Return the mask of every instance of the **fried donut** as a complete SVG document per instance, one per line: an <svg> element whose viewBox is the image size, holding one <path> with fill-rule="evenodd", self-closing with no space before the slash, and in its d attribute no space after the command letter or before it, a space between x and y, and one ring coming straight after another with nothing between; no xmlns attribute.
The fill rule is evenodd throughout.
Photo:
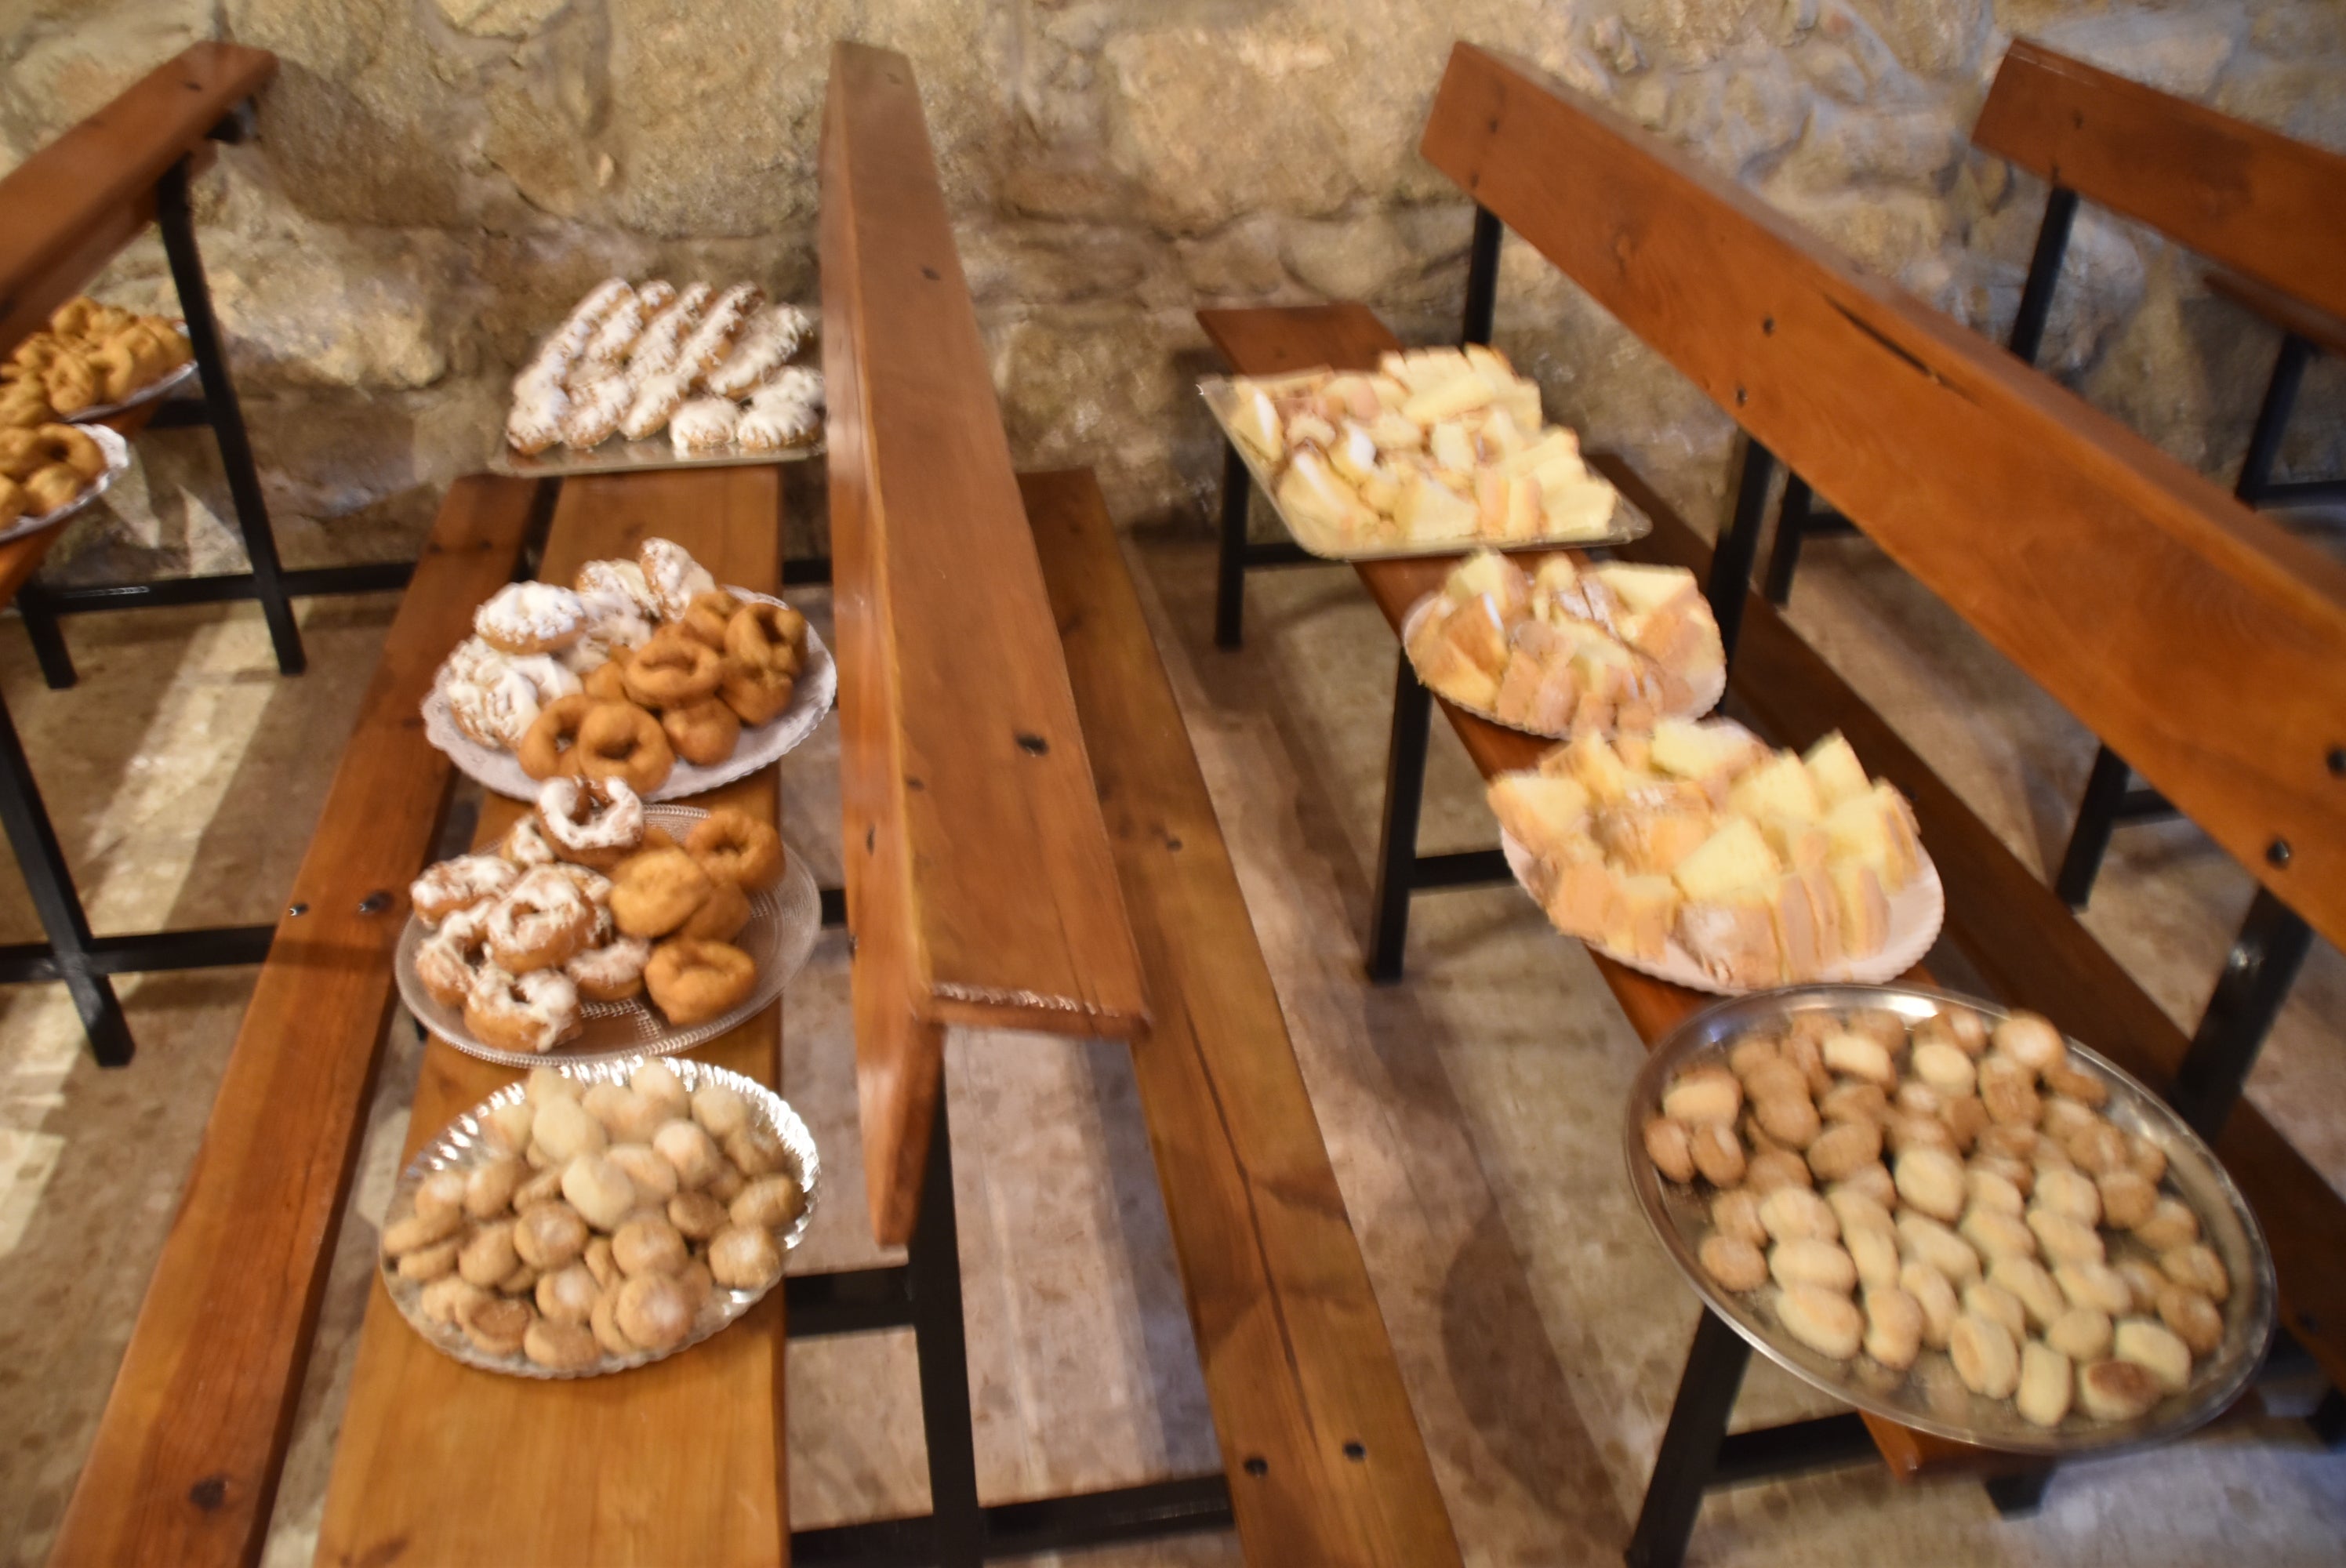
<svg viewBox="0 0 2346 1568"><path fill-rule="evenodd" d="M693 597L718 587L714 575L698 563L682 546L668 539L656 537L644 540L638 551L637 564L654 597L656 610L664 620L682 619Z"/></svg>
<svg viewBox="0 0 2346 1568"><path fill-rule="evenodd" d="M743 607L741 602L721 587L693 596L678 626L685 634L721 652L726 651L729 623Z"/></svg>
<svg viewBox="0 0 2346 1568"><path fill-rule="evenodd" d="M658 719L650 713L627 703L597 703L584 720L578 732L579 772L591 779L624 779L638 796L648 796L667 779L674 766L674 754Z"/></svg>
<svg viewBox="0 0 2346 1568"><path fill-rule="evenodd" d="M600 701L627 701L624 680L627 660L632 650L614 649L607 659L584 677L583 688L586 694Z"/></svg>
<svg viewBox="0 0 2346 1568"><path fill-rule="evenodd" d="M718 1232L710 1240L708 1256L709 1268L717 1282L734 1289L762 1289L781 1273L781 1256L770 1233L761 1227L735 1226Z"/></svg>
<svg viewBox="0 0 2346 1568"><path fill-rule="evenodd" d="M477 854L458 857L432 865L410 885L411 902L417 916L434 928L454 913L484 905L508 891L522 874L514 864L495 855Z"/></svg>
<svg viewBox="0 0 2346 1568"><path fill-rule="evenodd" d="M742 606L729 618L724 628L723 644L725 652L749 667L795 676L802 667L806 624L803 615L786 605L754 600Z"/></svg>
<svg viewBox="0 0 2346 1568"><path fill-rule="evenodd" d="M558 967L584 947L597 922L594 908L577 884L555 866L546 866L526 872L488 912L484 928L490 950L500 967L516 975Z"/></svg>
<svg viewBox="0 0 2346 1568"><path fill-rule="evenodd" d="M601 704L583 691L559 698L540 709L515 749L522 769L532 779L544 780L577 774L585 757L579 746L580 732L588 716Z"/></svg>
<svg viewBox="0 0 2346 1568"><path fill-rule="evenodd" d="M489 961L483 927L483 913L459 910L444 918L433 936L419 946L414 960L417 977L430 994L445 1006L462 1007Z"/></svg>
<svg viewBox="0 0 2346 1568"><path fill-rule="evenodd" d="M675 628L666 629L635 651L621 677L630 698L648 708L679 707L706 697L718 689L720 678L720 657L717 650Z"/></svg>
<svg viewBox="0 0 2346 1568"><path fill-rule="evenodd" d="M536 802L536 816L561 857L578 865L607 870L637 850L642 840L644 815L640 799L623 778L589 779L550 777L540 789Z"/></svg>
<svg viewBox="0 0 2346 1568"><path fill-rule="evenodd" d="M81 476L74 470L62 463L38 469L21 482L21 486L36 515L45 515L72 504L85 488Z"/></svg>
<svg viewBox="0 0 2346 1568"><path fill-rule="evenodd" d="M84 481L94 482L103 476L107 467L105 453L92 436L72 424L49 423L32 429L32 450L38 460L36 466L65 464Z"/></svg>
<svg viewBox="0 0 2346 1568"><path fill-rule="evenodd" d="M483 1044L504 1051L542 1053L582 1032L576 989L566 976L555 970L541 970L517 976L494 967L484 968L464 1003L464 1026Z"/></svg>
<svg viewBox="0 0 2346 1568"><path fill-rule="evenodd" d="M789 708L796 687L795 677L777 671L759 669L743 664L729 656L720 662L718 695L746 725L756 726L771 722Z"/></svg>
<svg viewBox="0 0 2346 1568"><path fill-rule="evenodd" d="M142 373L146 368L132 345L119 338L104 345L87 357L93 375L97 383L102 401L107 403L120 403L128 400L149 378Z"/></svg>
<svg viewBox="0 0 2346 1568"><path fill-rule="evenodd" d="M703 767L718 765L730 758L736 748L742 725L739 716L719 698L713 697L683 706L668 708L661 716L662 728L677 755L688 763Z"/></svg>
<svg viewBox="0 0 2346 1568"><path fill-rule="evenodd" d="M672 1024L686 1027L719 1015L740 1003L756 985L756 968L749 954L726 943L680 937L659 944L647 966L644 977L653 1001Z"/></svg>
<svg viewBox="0 0 2346 1568"><path fill-rule="evenodd" d="M784 867L784 850L777 830L770 825L736 808L718 808L695 826L686 839L685 847L712 877L733 881L749 890L763 889L780 876Z"/></svg>
<svg viewBox="0 0 2346 1568"><path fill-rule="evenodd" d="M586 1000L600 1002L623 1001L642 992L642 973L651 953L648 942L638 937L621 936L601 946L586 949L573 956L564 969Z"/></svg>
<svg viewBox="0 0 2346 1568"><path fill-rule="evenodd" d="M711 879L691 854L680 849L643 850L615 868L611 905L618 930L629 935L657 939L676 930L708 899Z"/></svg>
<svg viewBox="0 0 2346 1568"><path fill-rule="evenodd" d="M556 862L559 858L536 817L531 814L519 817L499 843L497 854L521 870Z"/></svg>
<svg viewBox="0 0 2346 1568"><path fill-rule="evenodd" d="M501 651L517 654L551 653L576 642L585 632L587 619L584 604L574 590L551 583L525 582L507 585L479 607L474 614L474 632Z"/></svg>
<svg viewBox="0 0 2346 1568"><path fill-rule="evenodd" d="M60 353L43 372L42 382L48 403L61 415L71 415L97 404L100 400L100 391L96 372L85 356L69 350Z"/></svg>
<svg viewBox="0 0 2346 1568"><path fill-rule="evenodd" d="M749 900L735 881L714 877L710 894L678 931L681 936L721 942L730 942L750 921L751 911ZM1739 1145L1735 1145L1731 1132L1726 1135L1734 1152L1735 1179L1740 1180L1742 1164ZM1734 1184L1713 1176L1714 1185L1729 1186ZM1703 1157L1698 1146L1698 1161Z"/></svg>

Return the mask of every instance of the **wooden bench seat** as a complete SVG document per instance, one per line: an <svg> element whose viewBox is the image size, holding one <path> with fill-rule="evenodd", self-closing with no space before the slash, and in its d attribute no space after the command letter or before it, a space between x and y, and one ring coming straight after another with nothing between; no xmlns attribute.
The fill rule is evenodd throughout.
<svg viewBox="0 0 2346 1568"><path fill-rule="evenodd" d="M1096 482L1088 470L1021 477L1155 1022L1148 1038L1132 1046L1135 1070L1241 1538L1253 1563L1429 1565L1461 1559L1214 810Z"/></svg>
<svg viewBox="0 0 2346 1568"><path fill-rule="evenodd" d="M56 1564L170 1563L190 1568L257 1560L268 1522L394 993L391 954L407 914L406 889L436 839L454 768L424 738L419 708L447 650L469 633L472 609L508 579L527 532L537 487L523 481L473 477L452 487L394 619L230 1054L201 1146L50 1560Z"/></svg>

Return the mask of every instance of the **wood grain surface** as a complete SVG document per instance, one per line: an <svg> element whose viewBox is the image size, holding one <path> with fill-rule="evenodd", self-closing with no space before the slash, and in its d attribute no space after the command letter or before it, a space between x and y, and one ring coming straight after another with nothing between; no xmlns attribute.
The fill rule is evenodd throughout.
<svg viewBox="0 0 2346 1568"><path fill-rule="evenodd" d="M821 256L836 616L841 636L842 805L868 1193L880 1239L903 1241L913 1226L944 1024L1035 1029L1088 1036L1138 1038L1148 1018L1138 967L1041 576L1013 473L987 360L957 256L910 64L896 53L843 43L834 47L821 148Z"/></svg>
<svg viewBox="0 0 2346 1568"><path fill-rule="evenodd" d="M49 312L97 272L120 247L153 220L153 187L168 167L189 154L209 157L209 132L275 75L276 56L265 51L219 40L192 44L0 179L0 355L44 324Z"/></svg>
<svg viewBox="0 0 2346 1568"><path fill-rule="evenodd" d="M2096 67L2026 39L2016 39L2002 62L1972 135L1973 143L2098 205L2140 221L2199 254L2338 318L2346 311L2346 158Z"/></svg>
<svg viewBox="0 0 2346 1568"><path fill-rule="evenodd" d="M1088 470L1023 476L1021 480L1155 1013L1150 1037L1132 1047L1137 1077L1242 1543L1252 1563L1424 1565L1460 1562L1459 1553L1209 797L1096 481Z"/></svg>
<svg viewBox="0 0 2346 1568"><path fill-rule="evenodd" d="M1614 113L1553 84L1523 63L1463 43L1454 48L1423 145L1426 156L1674 365L2031 676L2320 932L2346 940L2346 781L2327 760L2346 740L2346 569L1992 344L1852 267L1793 222Z"/></svg>
<svg viewBox="0 0 2346 1568"><path fill-rule="evenodd" d="M473 1370L444 1355L413 1332L379 1286L371 1293L325 1509L317 1561L332 1568L472 1564L772 1564L788 1560L782 1291L778 1288L741 1320L697 1348L640 1369L607 1377L547 1382ZM566 583L586 559L631 555L645 536L679 542L724 582L770 593L779 586L782 507L778 471L769 466L568 479L563 485L539 575ZM402 1164L455 1117L521 1074L470 1058L434 1040L426 1049ZM778 1084L782 1018L780 1004L690 1055ZM686 802L734 805L779 823L778 771L770 769ZM528 808L492 795L484 804L476 841L487 844Z"/></svg>
<svg viewBox="0 0 2346 1568"><path fill-rule="evenodd" d="M391 952L407 915L406 888L437 832L454 769L424 738L419 708L445 650L469 633L471 607L506 580L524 540L535 486L485 476L458 481L444 504L391 628L230 1054L199 1152L50 1560L56 1565L153 1563L207 1568L256 1561L260 1551L393 996Z"/></svg>

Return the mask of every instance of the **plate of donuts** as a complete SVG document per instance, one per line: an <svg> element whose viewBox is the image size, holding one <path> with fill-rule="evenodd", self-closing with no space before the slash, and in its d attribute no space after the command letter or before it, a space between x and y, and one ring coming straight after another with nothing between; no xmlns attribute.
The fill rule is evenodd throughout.
<svg viewBox="0 0 2346 1568"><path fill-rule="evenodd" d="M821 1160L806 1125L775 1092L744 1074L688 1059L642 1058L540 1067L458 1117L419 1152L396 1182L382 1233L379 1262L386 1292L413 1328L439 1351L476 1369L543 1380L628 1371L694 1347L740 1319L783 1277L783 1255L803 1237L821 1189Z"/></svg>
<svg viewBox="0 0 2346 1568"><path fill-rule="evenodd" d="M35 533L69 520L109 489L129 464L128 443L110 427L63 423L0 431L0 543ZM54 503L38 511L33 509L46 501Z"/></svg>
<svg viewBox="0 0 2346 1568"><path fill-rule="evenodd" d="M199 376L199 369L186 341L184 320L159 323L176 336L178 342L164 362L175 358L178 361L138 384L119 400L95 404L74 412L69 418L76 423L92 423L112 419L168 396ZM150 370L149 365L139 365L130 372L135 377Z"/></svg>
<svg viewBox="0 0 2346 1568"><path fill-rule="evenodd" d="M423 705L427 738L469 776L502 795L530 800L542 780L564 772L625 778L642 799L652 802L698 794L770 765L813 734L836 697L834 659L802 616L777 596L719 585L680 545L656 537L643 541L636 559L587 562L570 586L540 581L508 585L475 611L474 632L446 658Z"/></svg>
<svg viewBox="0 0 2346 1568"><path fill-rule="evenodd" d="M1770 1359L1825 1392L1905 1426L2002 1451L2046 1455L2116 1451L2178 1438L2230 1406L2260 1365L2274 1330L2277 1285L2257 1218L2206 1144L2141 1083L2035 1014L1923 988L1825 983L1744 996L1695 1013L1653 1050L1633 1084L1625 1114L1625 1155L1633 1188L1655 1233L1712 1310Z"/></svg>
<svg viewBox="0 0 2346 1568"><path fill-rule="evenodd" d="M396 947L395 973L403 1002L424 1028L463 1053L505 1066L605 1062L681 1053L740 1025L774 1001L809 958L821 926L820 892L803 860L770 827L740 811L640 803L624 783L557 778L540 787L538 804L489 850L429 866L410 889L412 913Z"/></svg>

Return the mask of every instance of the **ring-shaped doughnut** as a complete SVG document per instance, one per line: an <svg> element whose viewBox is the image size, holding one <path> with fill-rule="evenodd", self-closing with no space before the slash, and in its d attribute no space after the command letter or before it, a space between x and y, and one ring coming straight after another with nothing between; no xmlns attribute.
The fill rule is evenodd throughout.
<svg viewBox="0 0 2346 1568"><path fill-rule="evenodd" d="M85 483L73 469L61 463L39 469L22 481L22 487L33 506L39 514L46 514L70 504L81 494Z"/></svg>
<svg viewBox="0 0 2346 1568"><path fill-rule="evenodd" d="M464 1016L466 1028L484 1044L500 1051L540 1053L583 1032L576 987L566 974L548 968L517 975L492 967L484 969L464 1001Z"/></svg>
<svg viewBox="0 0 2346 1568"><path fill-rule="evenodd" d="M643 975L653 1001L672 1025L688 1026L714 1018L735 1007L749 995L756 982L756 966L748 953L727 943L682 937L657 946Z"/></svg>
<svg viewBox="0 0 2346 1568"><path fill-rule="evenodd" d="M610 903L617 926L625 934L651 938L664 936L677 929L708 899L711 880L694 857L680 848L645 850L625 860L615 870Z"/></svg>
<svg viewBox="0 0 2346 1568"><path fill-rule="evenodd" d="M620 1002L642 993L642 973L652 951L648 941L638 937L619 936L606 944L581 952L573 957L565 971L586 1000L601 1002Z"/></svg>
<svg viewBox="0 0 2346 1568"><path fill-rule="evenodd" d="M719 587L692 596L678 627L687 635L721 652L725 650L729 622L742 607L741 601Z"/></svg>
<svg viewBox="0 0 2346 1568"><path fill-rule="evenodd" d="M55 459L71 468L86 481L96 481L106 473L107 464L104 451L87 432L68 423L37 427L35 434L48 439L56 452Z"/></svg>
<svg viewBox="0 0 2346 1568"><path fill-rule="evenodd" d="M597 703L582 725L578 734L579 772L588 779L622 779L640 796L648 796L666 780L674 765L674 754L657 718L641 708L627 703Z"/></svg>
<svg viewBox="0 0 2346 1568"><path fill-rule="evenodd" d="M436 926L455 913L486 904L508 891L522 875L518 866L494 854L473 854L444 860L428 867L410 886L413 911L428 925Z"/></svg>
<svg viewBox="0 0 2346 1568"><path fill-rule="evenodd" d="M606 870L633 853L640 846L645 820L640 799L622 777L600 779L551 778L541 788L536 803L537 817L561 857L582 866Z"/></svg>
<svg viewBox="0 0 2346 1568"><path fill-rule="evenodd" d="M712 877L734 881L748 890L768 887L782 871L785 860L782 844L775 827L735 808L719 808L695 825L686 839L685 847Z"/></svg>
<svg viewBox="0 0 2346 1568"><path fill-rule="evenodd" d="M796 678L788 673L748 666L729 656L721 664L718 696L747 726L755 727L774 721L789 708L795 691Z"/></svg>
<svg viewBox="0 0 2346 1568"><path fill-rule="evenodd" d="M756 601L742 605L729 620L724 634L724 648L732 657L750 667L795 676L801 667L806 623L803 616L789 606Z"/></svg>
<svg viewBox="0 0 2346 1568"><path fill-rule="evenodd" d="M427 992L444 1006L462 1007L489 959L484 941L483 913L461 910L446 916L434 934L418 947L414 960L416 974Z"/></svg>
<svg viewBox="0 0 2346 1568"><path fill-rule="evenodd" d="M624 677L627 663L632 656L632 649L615 647L608 650L607 660L588 672L583 678L583 688L586 695L602 701L629 701L625 687Z"/></svg>
<svg viewBox="0 0 2346 1568"><path fill-rule="evenodd" d="M50 405L60 414L69 415L92 406L99 402L99 389L96 373L86 358L76 352L68 351L61 355L46 369L43 377L43 385Z"/></svg>
<svg viewBox="0 0 2346 1568"><path fill-rule="evenodd" d="M668 708L661 716L662 728L678 756L695 766L714 766L730 758L736 747L741 727L740 718L719 697L711 697L687 705Z"/></svg>
<svg viewBox="0 0 2346 1568"><path fill-rule="evenodd" d="M660 708L683 705L706 697L717 689L720 676L720 657L717 650L673 627L656 636L635 651L620 677L630 698L647 707Z"/></svg>
<svg viewBox="0 0 2346 1568"><path fill-rule="evenodd" d="M0 475L14 480L21 480L38 469L56 461L55 456L46 455L46 447L36 427L0 429Z"/></svg>
<svg viewBox="0 0 2346 1568"><path fill-rule="evenodd" d="M750 921L752 911L748 896L738 883L729 880L713 878L710 894L677 932L678 936L729 943Z"/></svg>
<svg viewBox="0 0 2346 1568"><path fill-rule="evenodd" d="M562 965L585 946L596 926L596 911L577 884L557 867L549 865L527 871L487 913L484 928L492 956L501 969L517 975Z"/></svg>
<svg viewBox="0 0 2346 1568"><path fill-rule="evenodd" d="M516 748L516 757L525 772L535 780L576 775L585 758L580 740L584 724L601 704L584 691L559 698L541 708Z"/></svg>

